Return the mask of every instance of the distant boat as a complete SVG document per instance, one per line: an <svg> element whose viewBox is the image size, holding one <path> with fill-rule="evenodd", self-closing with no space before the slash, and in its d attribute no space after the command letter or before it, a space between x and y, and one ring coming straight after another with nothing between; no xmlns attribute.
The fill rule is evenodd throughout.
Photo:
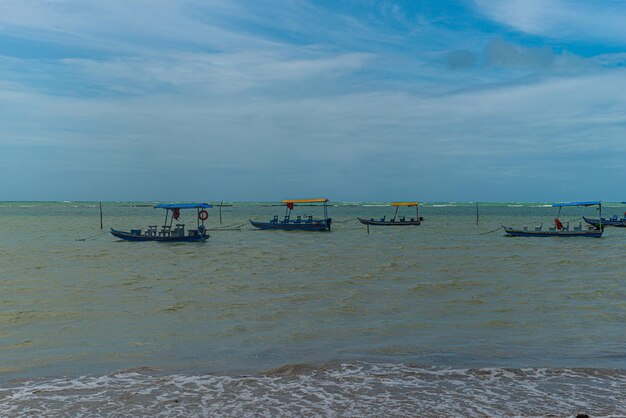
<svg viewBox="0 0 626 418"><path fill-rule="evenodd" d="M273 219L268 222L261 222L249 220L252 226L264 230L279 230L290 231L294 230L313 231L330 231L331 227L332 219L328 217L327 205L328 199L323 198L317 199L282 200L282 202L286 207L286 212L282 220L276 215ZM324 219L316 219L311 216L306 216L303 220L300 215L295 219L291 219L291 213L294 208L295 204L314 204L322 202L323 206Z"/></svg>
<svg viewBox="0 0 626 418"><path fill-rule="evenodd" d="M371 219L357 218L362 224L374 226L412 226L420 225L423 220L423 218L419 216L418 208L419 206L419 202L393 202L389 205L396 208L393 218L387 220L385 216L379 219L369 218ZM398 218L398 211L400 207L416 207L416 217L407 219L405 216Z"/></svg>
<svg viewBox="0 0 626 418"><path fill-rule="evenodd" d="M570 207L574 206L579 207L598 206L601 214L601 201L588 201L584 202L579 202L557 203L551 206L560 208L557 215L554 219L554 226L544 230L542 224L531 229L526 228L518 229L501 225L507 235L512 236L521 237L591 237L598 238L602 236L603 232L603 224L599 223L597 227L591 227L585 228L580 222L578 226L571 227L567 221L564 226L559 219L562 207Z"/></svg>
<svg viewBox="0 0 626 418"><path fill-rule="evenodd" d="M145 230L132 228L130 232L122 231L111 228L111 234L116 237L128 241L147 241L170 242L198 242L205 241L209 238L204 223L208 218L208 213L206 209L213 207L206 203L188 203L184 204L160 204L153 207L166 210L165 220L163 225L159 229L158 225L154 225L148 226ZM185 230L185 225L181 223L174 226L172 221L180 219L180 210L185 210L187 209L196 209L197 214L196 219L196 228Z"/></svg>
<svg viewBox="0 0 626 418"><path fill-rule="evenodd" d="M624 217L619 217L616 215L614 215L610 218L603 218L597 219L589 218L582 216L586 223L594 226L599 227L599 225L605 226L622 227L626 227L626 212L624 212ZM626 202L621 202L622 204L626 204Z"/></svg>

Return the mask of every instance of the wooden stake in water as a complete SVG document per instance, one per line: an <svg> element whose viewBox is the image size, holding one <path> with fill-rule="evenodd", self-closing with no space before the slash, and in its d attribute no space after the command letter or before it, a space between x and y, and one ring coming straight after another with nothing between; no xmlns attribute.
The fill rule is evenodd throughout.
<svg viewBox="0 0 626 418"><path fill-rule="evenodd" d="M222 200L219 207L219 212L220 224L222 224L222 212L223 200Z"/></svg>
<svg viewBox="0 0 626 418"><path fill-rule="evenodd" d="M99 203L100 213L100 228L103 229L103 217L102 206L102 202Z"/></svg>
<svg viewBox="0 0 626 418"><path fill-rule="evenodd" d="M476 225L479 225L479 217L478 206L478 202L476 202Z"/></svg>

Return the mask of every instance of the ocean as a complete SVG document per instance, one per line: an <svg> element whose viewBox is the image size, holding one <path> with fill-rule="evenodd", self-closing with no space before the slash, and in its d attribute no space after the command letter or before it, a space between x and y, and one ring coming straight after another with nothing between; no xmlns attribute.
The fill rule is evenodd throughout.
<svg viewBox="0 0 626 418"><path fill-rule="evenodd" d="M549 225L557 212L546 203L480 203L478 226L475 203L428 203L419 207L424 223L416 227L364 227L355 218L393 216L393 209L383 202L335 203L328 209L333 220L332 232L289 232L252 230L247 219L268 220L284 211L273 203L234 202L223 208L221 226L217 208L211 209L208 224L211 236L207 242L178 244L120 242L106 232L110 227L126 230L162 223L163 211L152 208L153 202L103 202L104 231L100 230L98 202L0 202L0 416L548 416L626 416L626 229L607 228L603 238L506 238L499 226ZM597 215L593 209L565 208L560 219L577 225L582 214ZM296 214L322 216L321 207L296 207ZM603 214L622 214L624 205L603 204ZM187 226L195 222L195 212L181 213Z"/></svg>

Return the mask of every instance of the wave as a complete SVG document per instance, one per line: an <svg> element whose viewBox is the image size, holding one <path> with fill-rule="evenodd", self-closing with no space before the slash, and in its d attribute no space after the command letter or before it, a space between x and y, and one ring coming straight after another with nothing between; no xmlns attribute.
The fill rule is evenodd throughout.
<svg viewBox="0 0 626 418"><path fill-rule="evenodd" d="M395 364L358 363L333 364L320 367L308 365L286 365L254 376L198 375L159 375L154 369L133 369L100 376L89 376L76 378L40 379L0 387L0 416L30 417L35 410L37 416L156 416L376 416L410 417L415 416L574 416L580 413L588 413L593 416L617 417L626 415L626 404L623 399L626 382L626 371L611 369L488 368L472 369L453 369Z"/></svg>

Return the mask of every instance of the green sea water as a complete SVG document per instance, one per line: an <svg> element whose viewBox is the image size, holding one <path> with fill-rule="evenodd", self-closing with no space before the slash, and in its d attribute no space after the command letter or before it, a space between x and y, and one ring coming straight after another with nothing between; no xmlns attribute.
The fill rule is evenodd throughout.
<svg viewBox="0 0 626 418"><path fill-rule="evenodd" d="M603 238L506 238L498 227L549 224L556 212L546 203L480 203L478 226L475 203L429 203L419 207L425 223L417 227L371 228L370 232L354 218L391 216L394 210L382 202L336 203L328 209L334 222L330 233L262 231L249 227L247 219L266 220L284 211L272 203L235 203L222 209L222 225L217 208L210 209L209 228L232 228L212 231L207 243L172 244L123 242L101 232L97 202L4 202L0 204L0 378L7 386L19 379L100 376L116 371L141 368L185 376L206 372L226 376L253 375L287 365L363 364L412 365L440 368L559 368L626 369L626 229L608 228ZM163 212L152 208L153 202L104 202L104 231L111 227L127 230L162 223ZM598 215L591 209L565 208L560 219L578 224L581 214ZM322 216L321 207L299 207L294 214ZM619 204L604 204L604 215L624 212ZM194 214L182 213L187 225L195 223ZM624 405L619 403L610 410L617 411ZM617 380L617 391L625 381Z"/></svg>

